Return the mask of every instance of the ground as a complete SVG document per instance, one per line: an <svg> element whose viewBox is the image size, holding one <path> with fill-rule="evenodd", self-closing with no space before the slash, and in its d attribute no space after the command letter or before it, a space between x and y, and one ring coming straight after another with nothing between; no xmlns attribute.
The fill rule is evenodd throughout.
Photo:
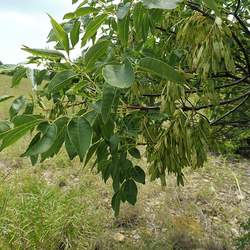
<svg viewBox="0 0 250 250"><path fill-rule="evenodd" d="M249 161L235 158L227 159L222 156L209 156L209 160L203 168L195 170L190 169L185 172L186 179L184 187L178 187L174 176L169 176L167 180L167 186L162 188L159 182L153 182L147 181L146 185L140 185L139 190L138 201L135 207L126 204L122 205L120 216L115 218L111 208L110 202L112 195L111 183L104 184L99 175L91 170L91 166L83 167L78 160L70 162L63 150L57 157L32 167L27 159L19 157L30 139L28 135L24 140L0 153L0 249L44 249L48 250L65 249L141 249L145 250L156 249L234 249L234 240L240 233L240 224L250 216L250 174ZM0 96L4 94L17 94L23 92L28 93L28 81L24 81L18 89L10 89L6 87L9 82L9 77L0 76L0 84L5 84L0 89ZM0 104L0 119L5 118L9 102ZM139 165L147 169L146 159L143 157Z"/></svg>

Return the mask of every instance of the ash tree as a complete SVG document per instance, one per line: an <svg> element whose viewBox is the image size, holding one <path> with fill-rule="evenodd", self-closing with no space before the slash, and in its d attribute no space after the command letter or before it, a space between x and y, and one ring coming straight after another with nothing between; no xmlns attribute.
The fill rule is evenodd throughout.
<svg viewBox="0 0 250 250"><path fill-rule="evenodd" d="M175 174L178 185L184 185L183 169L187 167L198 168L204 165L210 145L217 141L224 141L235 128L240 129L240 134L246 136L249 132L250 59L249 0L204 0L190 1L166 0L82 1L72 0L76 10L65 15L61 24L49 15L52 27L47 40L55 44L54 50L36 49L25 46L22 49L30 54L27 65L17 67L13 76L12 87L18 86L22 78L27 76L32 80L33 92L32 100L21 96L15 98L9 110L9 118L0 122L0 151L15 143L28 133L32 133L33 138L22 156L29 157L33 165L57 155L64 146L70 159L79 158L84 164L88 164L100 174L105 182L111 179L114 191L112 206L117 216L121 202L137 203L138 184L145 184L145 171L152 181L159 178L164 186L167 174ZM76 48L81 48L82 55L75 60L71 60L71 52ZM147 157L147 167L139 166L142 153ZM40 66L41 70L31 70L28 65L32 63ZM1 102L11 97L2 95Z"/></svg>

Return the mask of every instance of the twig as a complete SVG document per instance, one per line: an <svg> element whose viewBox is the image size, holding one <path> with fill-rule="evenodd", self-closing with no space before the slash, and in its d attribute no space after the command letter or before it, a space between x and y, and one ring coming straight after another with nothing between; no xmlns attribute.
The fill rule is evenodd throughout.
<svg viewBox="0 0 250 250"><path fill-rule="evenodd" d="M160 107L158 106L149 106L133 105L129 105L128 104L127 109L131 109L143 111L147 112L152 111L159 111L160 109ZM213 107L217 105L218 104L212 104L211 102L211 104L200 106L192 106L194 107L187 106L183 106L182 109L184 111L198 111L204 109ZM244 94L232 99L226 100L221 101L218 105L220 105L220 106L232 103L242 99L242 98L247 97L250 95L250 91L249 91Z"/></svg>
<svg viewBox="0 0 250 250"><path fill-rule="evenodd" d="M232 99L226 100L221 101L219 104L220 106L223 105L229 104L237 101L245 97L250 95L250 91L249 91L244 94L238 97ZM198 110L209 108L216 106L216 104L207 104L209 105L206 105L195 107L196 112ZM189 107L185 106L181 109L183 109L183 111L189 111L193 110L193 107Z"/></svg>
<svg viewBox="0 0 250 250"><path fill-rule="evenodd" d="M82 105L86 103L87 102L83 101L81 102L70 104L65 106L65 108L68 108Z"/></svg>
<svg viewBox="0 0 250 250"><path fill-rule="evenodd" d="M237 43L241 50L244 56L246 62L248 73L249 75L250 73L250 63L247 51L246 50L241 42L235 34L236 33L232 33L232 35L236 43Z"/></svg>
<svg viewBox="0 0 250 250"><path fill-rule="evenodd" d="M239 16L238 13L240 8L241 2L241 0L238 0L237 3L236 9L235 9L234 13L232 13L237 20L240 24L244 30L247 35L250 35L250 32L246 25Z"/></svg>
<svg viewBox="0 0 250 250"><path fill-rule="evenodd" d="M244 77L231 83L220 86L215 87L215 89L220 89L229 87L234 86L238 84L243 82L244 84L245 80L247 84L250 84L248 81L246 81L250 76L250 75L248 75ZM142 95L144 97L159 97L162 95L158 93L147 93ZM195 89L193 90L186 90L185 93L193 93L201 92L205 91L202 89ZM235 77L236 79L236 76Z"/></svg>
<svg viewBox="0 0 250 250"><path fill-rule="evenodd" d="M234 15L238 15L237 14L240 8L241 2L241 0L237 0L237 5L235 10Z"/></svg>
<svg viewBox="0 0 250 250"><path fill-rule="evenodd" d="M173 30L168 30L164 28L157 26L154 28L162 32L167 33L173 34L176 35L176 32L172 31Z"/></svg>
<svg viewBox="0 0 250 250"><path fill-rule="evenodd" d="M208 13L202 10L198 4L195 4L191 1L187 1L186 5L192 9L193 10L197 11L202 14L202 15L207 17L213 20L214 20L214 17Z"/></svg>
<svg viewBox="0 0 250 250"><path fill-rule="evenodd" d="M234 14L234 16L237 20L243 29L245 33L249 36L250 36L250 32L246 25L242 20L237 14Z"/></svg>
<svg viewBox="0 0 250 250"><path fill-rule="evenodd" d="M221 121L216 123L216 125L223 125L221 126L227 125L235 127L249 127L250 125L250 120L237 120L235 121Z"/></svg>
<svg viewBox="0 0 250 250"><path fill-rule="evenodd" d="M212 122L211 121L211 125L216 125L219 121L223 120L223 119L231 114L237 110L248 100L249 96L250 95L246 96L244 100L238 105L231 110L227 112L222 116L216 120Z"/></svg>

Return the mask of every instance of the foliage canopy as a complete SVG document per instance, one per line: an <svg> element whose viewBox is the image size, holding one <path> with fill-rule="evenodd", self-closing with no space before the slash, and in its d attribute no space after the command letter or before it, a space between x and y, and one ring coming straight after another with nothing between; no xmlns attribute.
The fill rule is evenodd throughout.
<svg viewBox="0 0 250 250"><path fill-rule="evenodd" d="M231 132L239 127L241 136L249 135L249 122L250 66L249 0L221 1L204 0L190 1L166 0L82 1L72 0L73 4L80 2L75 11L65 14L63 23L59 23L49 15L52 27L47 40L56 44L54 50L35 49L26 46L22 49L31 54L28 62L43 67L43 70L32 70L27 66L18 66L13 76L12 88L17 86L26 74L32 81L34 97L30 100L22 96L16 98L10 108L10 118L0 122L1 151L31 131L34 136L23 156L30 157L33 164L57 155L64 144L70 159L77 157L86 164L94 157L93 167L101 174L104 181L112 179L114 194L111 205L118 215L121 202L137 203L137 183L145 184L145 171L134 162L141 157L141 150L146 155L150 180L159 178L164 186L166 173L175 173L178 184L184 185L183 169L188 166L201 167L206 159L207 151L213 140L224 140ZM82 47L82 55L75 60L71 60L71 51L77 47ZM0 102L7 100L11 96L1 96Z"/></svg>

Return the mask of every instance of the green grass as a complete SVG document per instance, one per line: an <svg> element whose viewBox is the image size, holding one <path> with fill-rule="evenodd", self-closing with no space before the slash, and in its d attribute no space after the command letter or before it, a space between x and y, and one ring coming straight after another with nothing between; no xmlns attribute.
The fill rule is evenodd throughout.
<svg viewBox="0 0 250 250"><path fill-rule="evenodd" d="M87 200L90 195L91 199L98 198L96 192L88 190L82 185L77 188L66 191L61 191L57 186L48 186L45 182L34 176L27 176L25 175L20 178L16 178L15 183L1 186L1 221L2 241L11 249L55 249L66 248L70 246L74 249L78 247L81 249L88 248L89 243L85 241L86 234L93 238L100 234L102 225L99 221L105 222L105 215L100 211L93 213L95 209L95 204L90 204ZM97 221L99 225L96 225Z"/></svg>
<svg viewBox="0 0 250 250"><path fill-rule="evenodd" d="M30 137L28 136L17 144L0 153L0 249L6 250L13 249L44 249L49 250L72 249L128 250L139 249L143 250L188 249L233 249L233 239L238 236L241 222L245 222L250 210L250 203L248 161L240 160L228 161L219 157L211 157L205 167L194 171L190 170L186 171L186 187L177 187L175 178L171 175L167 180L167 186L163 189L159 182L147 183L147 185L139 187L138 203L133 207L126 204L122 206L119 218L114 218L110 203L112 195L112 189L109 182L106 186L99 176L88 168L84 168L78 160L69 161L63 151L55 158L33 167L27 159L18 157L28 144ZM0 76L1 94L12 94L19 95L24 91L27 95L30 91L29 82L24 80L18 89L9 89L9 77ZM0 104L0 115L3 120L7 115L10 101ZM146 162L144 158L139 165L146 167Z"/></svg>

